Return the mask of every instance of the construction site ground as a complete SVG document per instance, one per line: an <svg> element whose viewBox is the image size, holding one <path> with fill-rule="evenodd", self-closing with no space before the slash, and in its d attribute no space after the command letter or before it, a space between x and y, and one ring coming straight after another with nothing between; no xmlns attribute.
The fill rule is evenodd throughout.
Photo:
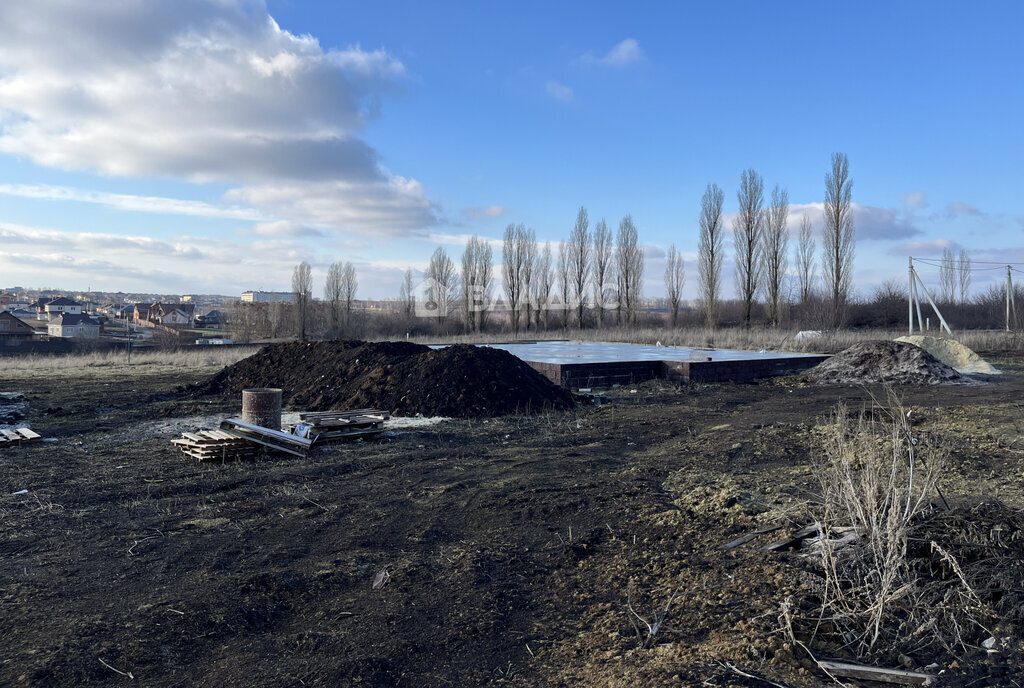
<svg viewBox="0 0 1024 688"><path fill-rule="evenodd" d="M678 385L655 381L612 391L607 405L533 415L410 424L377 440L321 447L306 459L272 455L225 464L188 461L168 440L238 409L238 395L200 399L177 396L174 390L210 375L170 369L81 368L56 375L29 375L2 380L2 391L25 393L31 427L49 440L0 452L0 685L201 685L316 686L766 685L744 673L795 686L834 685L780 629L780 604L807 584L807 572L787 555L743 547L724 553L719 545L784 518L814 493L815 428L841 397L853 405L868 398L868 388L818 385L797 377L746 384ZM919 432L942 433L952 452L941 486L950 501L998 498L1014 509L1024 506L1024 359L987 357L1007 374L986 384L899 387ZM634 611L651 621L674 591L682 591L656 638L643 650L627 612L628 590Z"/></svg>

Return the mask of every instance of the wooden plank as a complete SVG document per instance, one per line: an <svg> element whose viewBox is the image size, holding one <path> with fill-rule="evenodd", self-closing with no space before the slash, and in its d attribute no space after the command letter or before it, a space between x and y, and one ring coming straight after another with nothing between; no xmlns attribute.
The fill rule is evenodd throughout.
<svg viewBox="0 0 1024 688"><path fill-rule="evenodd" d="M729 550L737 548L744 544L753 540L762 535L773 532L782 528L782 525L770 527L758 530L744 535L734 540L720 546L720 549L725 550Z"/></svg>
<svg viewBox="0 0 1024 688"><path fill-rule="evenodd" d="M815 523L805 527L795 533L791 536L775 542L761 548L761 551L767 552L776 551L781 549L799 546L801 541L819 532L819 524Z"/></svg>
<svg viewBox="0 0 1024 688"><path fill-rule="evenodd" d="M899 669L888 669L850 663L822 660L818 660L818 665L824 670L838 677L853 678L906 685L927 685L934 679L933 675Z"/></svg>
<svg viewBox="0 0 1024 688"><path fill-rule="evenodd" d="M0 429L0 434L2 434L8 441L17 443L21 441L22 437L13 431Z"/></svg>
<svg viewBox="0 0 1024 688"><path fill-rule="evenodd" d="M39 440L43 437L29 428L17 428L15 431L26 441L35 441Z"/></svg>

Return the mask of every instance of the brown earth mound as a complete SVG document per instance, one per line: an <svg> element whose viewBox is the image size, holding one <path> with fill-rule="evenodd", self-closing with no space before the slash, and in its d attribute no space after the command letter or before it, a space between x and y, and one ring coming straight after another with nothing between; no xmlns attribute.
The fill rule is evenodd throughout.
<svg viewBox="0 0 1024 688"><path fill-rule="evenodd" d="M825 383L875 383L934 384L959 380L961 376L952 368L917 346L903 342L882 340L858 343L833 356L810 371L812 379Z"/></svg>
<svg viewBox="0 0 1024 688"><path fill-rule="evenodd" d="M331 341L327 342L300 342L267 346L254 355L226 368L194 391L199 395L233 393L252 387L280 387L283 391L283 405L309 411L371 407L384 409L401 416L487 417L515 413L530 413L550 409L569 409L575 405L572 395L508 352L487 347L456 345L438 349L406 342Z"/></svg>

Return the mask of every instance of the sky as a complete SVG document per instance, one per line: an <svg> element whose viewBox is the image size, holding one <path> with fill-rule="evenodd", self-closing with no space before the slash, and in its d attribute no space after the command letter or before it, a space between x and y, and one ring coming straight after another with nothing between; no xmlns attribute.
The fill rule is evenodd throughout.
<svg viewBox="0 0 1024 688"><path fill-rule="evenodd" d="M699 201L709 182L724 189L727 233L741 173L750 168L789 193L793 234L806 214L820 233L824 179L833 151L849 156L857 240L853 288L866 295L885 279L906 280L907 256L935 259L945 247L967 250L978 268L1024 259L1024 63L1018 46L1024 4L920 2L438 3L259 0L34 0L0 7L0 286L238 295L249 289L288 290L294 265L308 260L319 291L330 262L351 261L358 269L361 298L394 298L406 267L421 271L438 245L457 261L467 237L475 234L499 244L505 225L522 222L551 243L566 239L581 205L614 228L627 213L633 216L646 254L646 295L663 294L664 251L674 243L686 259L686 298L695 296ZM972 289L979 292L1005 272L976 271ZM924 280L936 283L935 269L921 265Z"/></svg>

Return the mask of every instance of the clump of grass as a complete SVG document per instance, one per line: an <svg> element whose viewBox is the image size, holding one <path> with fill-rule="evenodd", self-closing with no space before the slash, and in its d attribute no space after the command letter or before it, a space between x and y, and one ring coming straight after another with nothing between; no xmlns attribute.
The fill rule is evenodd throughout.
<svg viewBox="0 0 1024 688"><path fill-rule="evenodd" d="M962 659L1008 615L995 602L1013 590L1002 573L960 558L971 556L959 531L970 531L973 518L961 509L951 509L937 486L948 454L942 443L914 432L911 413L890 389L886 398L855 414L840 402L825 430L822 451L813 468L822 489L811 514L819 525L819 537L809 561L820 582L802 599L789 599L783 606L783 618L793 639L826 648L831 652L892 663L916 656L928 663L941 654ZM1014 551L994 547L986 555L989 561L1017 561ZM836 538L834 533L846 527L857 537ZM947 524L942 530L934 526L939 522ZM967 539L978 542L974 533Z"/></svg>

